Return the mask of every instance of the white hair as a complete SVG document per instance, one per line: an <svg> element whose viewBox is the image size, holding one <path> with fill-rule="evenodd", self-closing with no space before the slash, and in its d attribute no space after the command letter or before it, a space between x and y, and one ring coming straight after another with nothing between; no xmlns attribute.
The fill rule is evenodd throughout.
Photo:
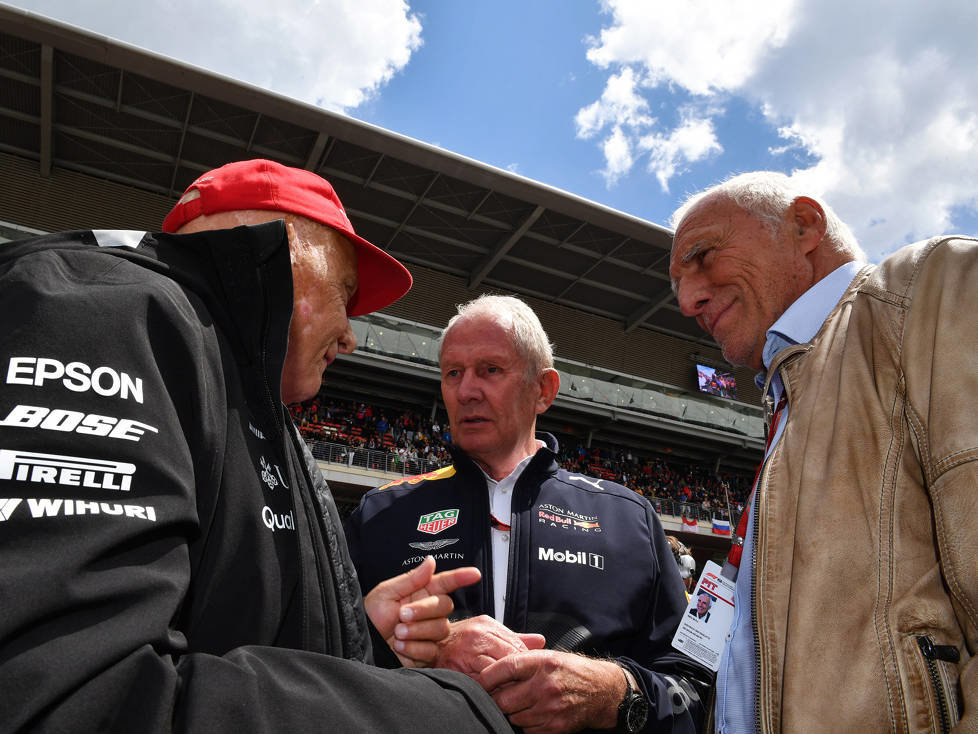
<svg viewBox="0 0 978 734"><path fill-rule="evenodd" d="M525 302L516 297L484 294L477 298L457 306L457 314L451 318L441 335L439 347L439 362L441 358L445 340L451 329L461 321L474 318L486 317L503 327L509 332L515 349L525 362L528 379L534 379L542 370L553 368L553 347L548 338L537 315Z"/></svg>
<svg viewBox="0 0 978 734"><path fill-rule="evenodd" d="M785 213L798 197L805 196L817 202L823 208L826 224L825 238L839 251L852 255L854 259L861 260L867 259L850 229L824 201L803 191L785 174L771 171L758 171L737 175L691 196L673 213L670 223L675 231L690 210L706 198L716 195L730 200L753 216L774 234L778 233Z"/></svg>

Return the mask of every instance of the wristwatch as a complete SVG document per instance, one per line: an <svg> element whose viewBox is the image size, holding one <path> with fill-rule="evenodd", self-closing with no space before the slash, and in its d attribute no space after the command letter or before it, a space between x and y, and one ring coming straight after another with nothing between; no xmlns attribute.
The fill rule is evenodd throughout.
<svg viewBox="0 0 978 734"><path fill-rule="evenodd" d="M625 695L618 708L617 723L614 732L624 734L635 734L645 727L648 716L648 702L644 695L633 688L627 671L622 667L626 682L626 690Z"/></svg>

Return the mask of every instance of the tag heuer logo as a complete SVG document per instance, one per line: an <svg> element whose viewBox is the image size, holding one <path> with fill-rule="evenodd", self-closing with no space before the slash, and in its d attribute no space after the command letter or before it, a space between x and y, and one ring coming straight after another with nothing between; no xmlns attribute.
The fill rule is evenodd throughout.
<svg viewBox="0 0 978 734"><path fill-rule="evenodd" d="M419 519L417 529L422 532L432 534L436 534L457 524L459 509L446 509L423 515Z"/></svg>

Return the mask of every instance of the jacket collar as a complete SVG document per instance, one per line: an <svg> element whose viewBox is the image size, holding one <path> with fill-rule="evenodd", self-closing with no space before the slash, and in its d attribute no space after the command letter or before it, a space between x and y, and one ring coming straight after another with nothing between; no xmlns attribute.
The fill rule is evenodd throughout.
<svg viewBox="0 0 978 734"><path fill-rule="evenodd" d="M291 267L284 221L274 221L260 225L179 235L118 230L80 230L56 233L8 243L0 251L0 264L30 252L45 250L94 250L109 257L119 257L169 278L200 299L220 328L232 342L236 359L245 364L268 368L277 398L282 364L284 360L293 301Z"/></svg>
<svg viewBox="0 0 978 734"><path fill-rule="evenodd" d="M38 250L94 250L108 257L119 257L168 278L192 295L190 304L201 310L200 317L214 319L204 327L216 327L229 343L249 394L267 404L274 425L281 425L282 419L278 414L281 401L280 381L287 346L293 299L291 265L284 222L274 221L255 226L178 235L136 232L82 230L58 233L11 243L0 254L0 261Z"/></svg>
<svg viewBox="0 0 978 734"><path fill-rule="evenodd" d="M818 325L810 339L784 347L769 357L770 361L767 371L758 373L758 384L761 388L762 399L765 410L765 424L769 422L775 406L771 391L772 380L776 375L780 375L788 403L791 403L791 385L786 373L782 368L800 355L810 352L820 339L826 327L854 298L863 284L875 269L874 265L850 263L833 272L829 277L838 273L845 275L843 268L849 267L850 271L859 268L854 276L850 275L848 285L844 288L841 296ZM769 332L773 330L780 336L776 328L777 322Z"/></svg>
<svg viewBox="0 0 978 734"><path fill-rule="evenodd" d="M280 379L287 343L292 307L292 280L287 237L281 220L264 224L208 231L187 235L156 235L160 260L172 267L171 277L184 283L201 296L232 339L239 362L267 372L273 395L277 400L280 395Z"/></svg>
<svg viewBox="0 0 978 734"><path fill-rule="evenodd" d="M557 440L552 434L539 431L535 434L537 439L543 441L544 445L539 448L533 458L525 468L518 483L522 483L526 477L547 475L556 473L558 469L557 454L559 446ZM468 474L473 472L482 478L483 473L480 467L458 446L452 444L448 447L458 472Z"/></svg>

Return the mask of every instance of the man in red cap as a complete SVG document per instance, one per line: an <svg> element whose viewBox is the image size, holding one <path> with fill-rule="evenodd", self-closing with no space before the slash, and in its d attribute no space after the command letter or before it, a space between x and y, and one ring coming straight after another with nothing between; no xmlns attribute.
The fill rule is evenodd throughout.
<svg viewBox="0 0 978 734"><path fill-rule="evenodd" d="M165 234L79 230L11 243L0 250L0 310L9 320L0 331L0 540L0 599L0 687L4 690L3 725L13 730L212 731L510 731L505 719L475 683L450 671L382 670L372 667L366 616L332 496L283 405L316 395L324 371L337 355L356 347L348 317L388 306L408 290L412 278L401 264L356 235L332 187L313 173L261 160L228 164L195 180L164 222ZM371 591L365 603L384 639L398 639L400 660L410 665L431 658L434 640L447 633L448 591L479 578L471 569L436 574L432 561Z"/></svg>
<svg viewBox="0 0 978 734"><path fill-rule="evenodd" d="M331 184L308 170L287 167L269 160L250 160L226 165L195 180L164 220L162 231L181 234L256 224L285 219L292 263L295 306L289 332L289 347L282 379L282 399L288 404L310 399L319 392L323 372L339 353L351 353L357 344L347 317L378 311L402 297L411 288L412 276L401 263L356 234Z"/></svg>

